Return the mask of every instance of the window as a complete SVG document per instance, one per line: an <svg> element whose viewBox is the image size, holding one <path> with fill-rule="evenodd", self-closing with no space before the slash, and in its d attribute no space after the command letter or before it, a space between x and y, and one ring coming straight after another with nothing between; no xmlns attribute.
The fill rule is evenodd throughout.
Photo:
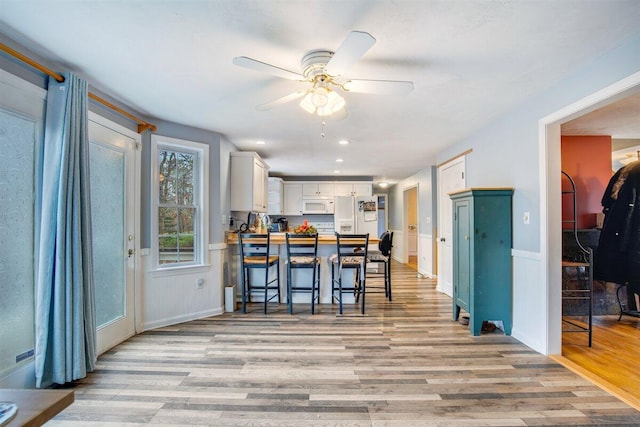
<svg viewBox="0 0 640 427"><path fill-rule="evenodd" d="M208 145L164 137L154 136L152 138L152 152L154 168L153 197L155 224L153 229L157 231L153 243L153 250L158 268L199 265L205 264L205 245L206 209L204 184L209 181L205 179L208 167Z"/></svg>
<svg viewBox="0 0 640 427"><path fill-rule="evenodd" d="M34 245L36 224L34 208L36 197L38 154L41 142L46 91L36 87L19 78L0 70L0 146L2 153L0 160L0 243L0 326L0 380L12 375L33 359L35 321L34 314Z"/></svg>

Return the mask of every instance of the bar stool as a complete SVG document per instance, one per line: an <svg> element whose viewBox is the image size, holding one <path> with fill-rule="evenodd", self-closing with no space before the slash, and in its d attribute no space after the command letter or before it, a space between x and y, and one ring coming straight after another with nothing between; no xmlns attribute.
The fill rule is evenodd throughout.
<svg viewBox="0 0 640 427"><path fill-rule="evenodd" d="M361 314L365 314L366 276L366 266L369 234L341 234L336 232L336 243L337 253L331 255L329 259L331 264L332 276L332 304L336 299L339 304L339 313L343 315L343 292L353 292L356 304L362 296L360 311L361 309ZM346 270L353 270L354 276L352 284L348 286L343 285L343 272Z"/></svg>
<svg viewBox="0 0 640 427"><path fill-rule="evenodd" d="M251 297L253 293L259 293L264 294L264 313L267 313L267 303L276 297L279 304L280 301L280 286L279 255L270 255L270 233L262 234L239 233L239 246L241 265L242 305L242 313L246 313L246 303L251 301ZM257 269L264 269L264 283L260 285L253 284L251 278L251 271ZM275 266L276 274L276 278L270 279L270 270ZM270 298L269 291L276 291Z"/></svg>
<svg viewBox="0 0 640 427"><path fill-rule="evenodd" d="M368 262L374 264L382 264L384 269L384 287L385 297L390 301L392 301L391 279L391 254L393 237L393 233L387 230L381 235L378 247L379 251L368 251ZM371 294L371 286L368 287Z"/></svg>
<svg viewBox="0 0 640 427"><path fill-rule="evenodd" d="M311 314L313 315L315 311L315 304L319 303L320 285L320 259L317 255L318 241L318 234L300 234L286 233L287 267L287 297L289 314L293 314L293 293L299 292L304 293L311 293ZM293 270L302 269L311 270L311 282L305 286L294 282Z"/></svg>

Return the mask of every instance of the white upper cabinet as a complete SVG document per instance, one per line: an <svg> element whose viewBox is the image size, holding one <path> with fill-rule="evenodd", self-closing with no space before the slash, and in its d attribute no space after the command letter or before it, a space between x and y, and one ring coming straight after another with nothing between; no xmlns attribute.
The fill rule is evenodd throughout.
<svg viewBox="0 0 640 427"><path fill-rule="evenodd" d="M268 173L269 167L255 152L232 152L230 169L231 175L231 192L230 209L233 211L249 211L266 213L268 205Z"/></svg>
<svg viewBox="0 0 640 427"><path fill-rule="evenodd" d="M302 215L303 197L303 193L302 184L296 183L289 183L285 182L283 185L283 193L284 215Z"/></svg>
<svg viewBox="0 0 640 427"><path fill-rule="evenodd" d="M281 178L270 177L268 180L268 215L284 215L283 181Z"/></svg>
<svg viewBox="0 0 640 427"><path fill-rule="evenodd" d="M372 196L372 183L361 183L335 182L335 196Z"/></svg>
<svg viewBox="0 0 640 427"><path fill-rule="evenodd" d="M303 198L334 198L334 182L310 182L308 183L302 183Z"/></svg>

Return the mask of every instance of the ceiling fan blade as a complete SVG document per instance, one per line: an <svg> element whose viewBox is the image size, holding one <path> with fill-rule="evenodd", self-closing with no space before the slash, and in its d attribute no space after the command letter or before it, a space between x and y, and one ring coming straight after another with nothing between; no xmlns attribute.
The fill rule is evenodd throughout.
<svg viewBox="0 0 640 427"><path fill-rule="evenodd" d="M302 75L285 69L250 58L242 56L233 58L233 64L255 71L264 72L283 78L293 80L300 80L304 81L305 79Z"/></svg>
<svg viewBox="0 0 640 427"><path fill-rule="evenodd" d="M376 39L368 33L357 31L352 31L345 39L340 46L335 52L333 56L325 68L327 73L332 76L337 76L342 75L365 53L375 44Z"/></svg>
<svg viewBox="0 0 640 427"><path fill-rule="evenodd" d="M414 86L413 82L409 81L370 80L350 80L341 85L347 92L389 95L405 95L409 93L413 90Z"/></svg>
<svg viewBox="0 0 640 427"><path fill-rule="evenodd" d="M256 109L261 111L268 110L274 107L290 102L299 98L305 95L309 91L305 90L300 90L290 94L276 99L260 105L256 106Z"/></svg>

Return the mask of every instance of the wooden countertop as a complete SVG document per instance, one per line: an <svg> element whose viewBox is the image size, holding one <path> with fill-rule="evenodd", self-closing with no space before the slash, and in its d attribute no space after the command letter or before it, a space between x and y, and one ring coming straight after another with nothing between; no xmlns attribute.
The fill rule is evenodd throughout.
<svg viewBox="0 0 640 427"><path fill-rule="evenodd" d="M335 235L322 235L322 234L318 236L318 245L336 245L336 239ZM285 235L287 233L281 232L276 233L271 233L270 242L272 244L282 245L286 244ZM227 238L227 244L238 244L238 237L237 233L228 233ZM369 244L375 244L379 243L380 239L376 237L369 236Z"/></svg>
<svg viewBox="0 0 640 427"><path fill-rule="evenodd" d="M0 389L0 401L6 401L14 403L18 405L18 410L16 416L6 425L9 427L16 427L20 426L33 427L40 426L44 424L72 403L74 402L74 394L73 390L11 389Z"/></svg>

